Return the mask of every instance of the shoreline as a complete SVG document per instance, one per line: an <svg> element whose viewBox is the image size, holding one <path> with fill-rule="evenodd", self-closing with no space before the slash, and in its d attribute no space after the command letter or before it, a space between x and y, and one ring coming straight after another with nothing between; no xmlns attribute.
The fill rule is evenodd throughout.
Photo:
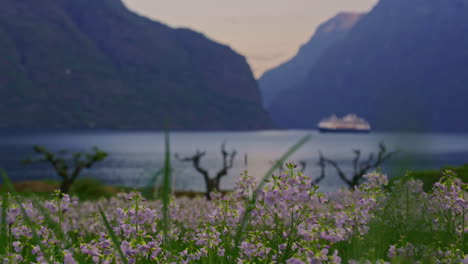
<svg viewBox="0 0 468 264"><path fill-rule="evenodd" d="M24 194L36 194L40 195L51 194L55 191L60 189L60 182L56 182L48 180L40 181L42 180L33 180L29 181L20 181L12 183L14 187L16 192ZM144 194L146 187L135 187L121 186L107 185L98 183L94 186L92 191L96 191L98 189L103 192L98 195L100 197L108 197L113 196L119 193L136 191ZM173 193L175 197L189 197L187 198L204 197L206 193L202 191L182 190L174 190ZM75 191L70 192L71 195L79 195L79 192ZM0 184L0 193L3 192L3 184ZM223 193L231 192L231 190L222 190ZM86 179L79 179L78 182L81 180L87 180ZM74 187L77 185L73 185Z"/></svg>

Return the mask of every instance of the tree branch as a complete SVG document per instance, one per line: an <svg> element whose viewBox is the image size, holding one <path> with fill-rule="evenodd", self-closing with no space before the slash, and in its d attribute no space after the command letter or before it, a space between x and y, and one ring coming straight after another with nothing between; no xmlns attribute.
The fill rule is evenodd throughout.
<svg viewBox="0 0 468 264"><path fill-rule="evenodd" d="M320 176L311 183L313 184L319 184L325 177L325 168L326 164L323 156L321 152L319 152L319 160L317 164L318 165L320 166L321 170Z"/></svg>
<svg viewBox="0 0 468 264"><path fill-rule="evenodd" d="M302 167L298 170L302 173L304 173L306 169L307 165L307 162L302 160L303 161L299 161L299 165Z"/></svg>
<svg viewBox="0 0 468 264"><path fill-rule="evenodd" d="M209 174L207 170L201 167L200 162L201 158L206 155L206 151L201 152L200 150L197 150L195 154L193 155L194 156L181 158L176 152L175 157L175 158L183 162L192 162L195 169L201 174L202 174L205 180L205 182L208 182L210 179Z"/></svg>
<svg viewBox="0 0 468 264"><path fill-rule="evenodd" d="M359 150L354 150L355 156L354 160L353 161L353 166L354 174L357 174L359 160L361 156L361 151Z"/></svg>
<svg viewBox="0 0 468 264"><path fill-rule="evenodd" d="M44 147L36 145L33 149L36 153L40 154L44 157L39 159L33 160L28 160L24 162L27 163L50 163L53 167L57 174L65 180L68 180L68 166L65 161L64 159L58 158L52 153L46 150Z"/></svg>
<svg viewBox="0 0 468 264"><path fill-rule="evenodd" d="M336 162L327 158L323 157L324 156L320 153L324 161L325 162L331 165L335 168L337 172L339 177L346 183L349 185L352 185L352 182L349 180L347 178L345 174Z"/></svg>
<svg viewBox="0 0 468 264"><path fill-rule="evenodd" d="M230 151L230 153L225 150L225 143L223 143L221 147L221 151L223 162L223 166L218 172L215 179L218 181L223 177L227 175L228 170L232 168L234 159L237 153L234 149L231 153Z"/></svg>
<svg viewBox="0 0 468 264"><path fill-rule="evenodd" d="M359 184L364 175L368 173L372 169L378 168L384 162L396 153L396 151L387 153L387 148L383 143L379 143L379 151L376 158L374 153L370 153L368 158L365 160L360 162L361 156L361 150L353 150L355 156L353 160L353 167L354 171L349 180L341 169L338 164L338 163L330 159L324 158L320 151L320 159L318 164L321 168L321 174L320 179L325 172L325 164L327 163L335 168L339 176L349 187L353 187Z"/></svg>

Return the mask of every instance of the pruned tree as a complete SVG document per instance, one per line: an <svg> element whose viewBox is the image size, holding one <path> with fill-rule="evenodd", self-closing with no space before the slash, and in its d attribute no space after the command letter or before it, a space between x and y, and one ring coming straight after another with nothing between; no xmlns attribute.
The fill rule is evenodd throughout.
<svg viewBox="0 0 468 264"><path fill-rule="evenodd" d="M23 161L25 164L40 163L48 163L52 165L55 171L62 179L60 190L61 193L68 193L72 185L84 170L90 168L97 163L105 159L108 155L107 153L102 151L96 147L93 148L93 152L87 153L78 152L73 154L70 158L65 157L66 152L53 153L49 151L44 147L40 146L34 146L34 150L39 157L31 159L27 159Z"/></svg>
<svg viewBox="0 0 468 264"><path fill-rule="evenodd" d="M175 158L183 162L191 162L196 170L202 175L205 182L206 190L205 194L207 199L211 200L210 193L214 191L220 191L220 185L221 179L227 175L229 171L233 166L234 159L237 153L234 149L230 152L226 151L225 144L224 142L221 146L222 164L222 168L216 173L215 177L211 177L207 169L203 168L200 163L202 158L206 155L206 151L197 150L193 156L187 157L181 157L177 154L175 154Z"/></svg>
<svg viewBox="0 0 468 264"><path fill-rule="evenodd" d="M367 159L361 160L362 156L360 150L352 150L355 156L353 160L353 171L351 175L347 175L342 169L339 164L335 161L325 157L320 151L319 154L319 160L318 164L321 168L321 174L317 180L319 182L325 178L325 168L327 164L333 167L336 171L340 179L346 183L349 188L353 188L359 184L364 176L365 175L372 170L378 169L383 163L394 155L397 151L388 152L386 147L383 143L379 143L379 151L377 155L370 153Z"/></svg>

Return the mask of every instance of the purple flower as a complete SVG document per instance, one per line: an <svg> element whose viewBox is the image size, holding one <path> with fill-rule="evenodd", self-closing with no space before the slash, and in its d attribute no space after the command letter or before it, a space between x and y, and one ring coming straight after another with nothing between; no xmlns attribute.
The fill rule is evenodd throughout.
<svg viewBox="0 0 468 264"><path fill-rule="evenodd" d="M78 263L73 257L70 251L69 250L65 250L64 253L64 264L78 264Z"/></svg>
<svg viewBox="0 0 468 264"><path fill-rule="evenodd" d="M19 253L22 249L22 243L18 241L16 241L12 243L13 246L15 251Z"/></svg>
<svg viewBox="0 0 468 264"><path fill-rule="evenodd" d="M291 258L287 260L286 263L291 264L301 264L305 263L300 259L298 258Z"/></svg>

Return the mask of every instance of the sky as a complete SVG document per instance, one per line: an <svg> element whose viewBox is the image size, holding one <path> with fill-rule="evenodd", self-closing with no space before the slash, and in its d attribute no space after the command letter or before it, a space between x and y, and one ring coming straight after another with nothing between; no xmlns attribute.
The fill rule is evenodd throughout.
<svg viewBox="0 0 468 264"><path fill-rule="evenodd" d="M255 76L259 77L264 71L272 68L286 61L295 55L301 45L309 40L318 25L342 11L367 12L376 4L377 0L182 0L123 0L128 8L140 14L173 27L183 27L193 29L218 42L229 46L237 52L245 56L253 71Z"/></svg>

